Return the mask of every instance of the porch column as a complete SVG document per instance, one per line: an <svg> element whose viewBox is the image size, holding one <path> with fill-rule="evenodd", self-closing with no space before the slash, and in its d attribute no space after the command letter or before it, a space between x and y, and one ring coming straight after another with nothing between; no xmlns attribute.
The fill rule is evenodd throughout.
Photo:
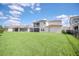
<svg viewBox="0 0 79 59"><path fill-rule="evenodd" d="M28 28L27 31L30 32L30 28Z"/></svg>
<svg viewBox="0 0 79 59"><path fill-rule="evenodd" d="M39 32L42 32L40 26L39 28Z"/></svg>

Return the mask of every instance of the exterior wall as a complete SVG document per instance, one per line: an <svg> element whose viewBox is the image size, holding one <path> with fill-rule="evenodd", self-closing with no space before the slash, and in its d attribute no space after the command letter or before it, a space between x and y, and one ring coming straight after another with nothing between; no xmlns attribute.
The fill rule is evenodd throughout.
<svg viewBox="0 0 79 59"><path fill-rule="evenodd" d="M49 32L61 32L61 28L59 27L60 28L56 27L51 27L50 29L49 27Z"/></svg>
<svg viewBox="0 0 79 59"><path fill-rule="evenodd" d="M13 32L13 29L12 28L8 28L8 32Z"/></svg>
<svg viewBox="0 0 79 59"><path fill-rule="evenodd" d="M55 21L54 22L52 21L47 23L50 25L61 25L61 22Z"/></svg>
<svg viewBox="0 0 79 59"><path fill-rule="evenodd" d="M37 21L33 23L34 29L35 31L35 29L39 29L38 33L39 32L45 32L45 29L47 22L46 20L39 20L41 21Z"/></svg>
<svg viewBox="0 0 79 59"><path fill-rule="evenodd" d="M30 32L30 28L8 28L8 32ZM16 31L16 29L17 29L17 30Z"/></svg>
<svg viewBox="0 0 79 59"><path fill-rule="evenodd" d="M78 25L78 31L79 29L79 23Z"/></svg>
<svg viewBox="0 0 79 59"><path fill-rule="evenodd" d="M58 26L62 25L62 21L60 20L51 20L53 21L48 21L48 26L53 25L57 25Z"/></svg>
<svg viewBox="0 0 79 59"><path fill-rule="evenodd" d="M48 32L61 32L62 28L62 26L56 25L58 26L51 25L53 26L48 26Z"/></svg>
<svg viewBox="0 0 79 59"><path fill-rule="evenodd" d="M48 27L47 25L48 29L48 32L61 32L62 28L62 21L60 20L53 20L48 22Z"/></svg>
<svg viewBox="0 0 79 59"><path fill-rule="evenodd" d="M40 22L40 32L45 32L46 22Z"/></svg>
<svg viewBox="0 0 79 59"><path fill-rule="evenodd" d="M30 28L29 29L28 27L27 32L30 32Z"/></svg>

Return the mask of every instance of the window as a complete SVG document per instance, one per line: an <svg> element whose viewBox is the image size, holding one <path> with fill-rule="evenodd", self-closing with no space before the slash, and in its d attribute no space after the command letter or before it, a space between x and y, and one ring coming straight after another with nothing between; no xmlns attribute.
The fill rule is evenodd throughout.
<svg viewBox="0 0 79 59"><path fill-rule="evenodd" d="M38 23L34 23L34 27L39 27L40 24Z"/></svg>
<svg viewBox="0 0 79 59"><path fill-rule="evenodd" d="M44 31L43 27L41 30L42 31Z"/></svg>

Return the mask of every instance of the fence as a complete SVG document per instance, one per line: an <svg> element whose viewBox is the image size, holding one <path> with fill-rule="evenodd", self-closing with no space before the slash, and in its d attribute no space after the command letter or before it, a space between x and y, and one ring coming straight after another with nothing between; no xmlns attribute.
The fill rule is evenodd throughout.
<svg viewBox="0 0 79 59"><path fill-rule="evenodd" d="M66 32L64 33L70 34L79 39L79 30L66 30Z"/></svg>
<svg viewBox="0 0 79 59"><path fill-rule="evenodd" d="M74 30L73 33L74 36L79 39L79 30Z"/></svg>

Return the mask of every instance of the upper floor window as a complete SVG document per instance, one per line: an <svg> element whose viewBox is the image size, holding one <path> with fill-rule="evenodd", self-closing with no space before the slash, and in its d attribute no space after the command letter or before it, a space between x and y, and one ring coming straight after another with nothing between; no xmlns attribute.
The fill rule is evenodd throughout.
<svg viewBox="0 0 79 59"><path fill-rule="evenodd" d="M34 23L34 27L39 27L41 25L38 23Z"/></svg>

